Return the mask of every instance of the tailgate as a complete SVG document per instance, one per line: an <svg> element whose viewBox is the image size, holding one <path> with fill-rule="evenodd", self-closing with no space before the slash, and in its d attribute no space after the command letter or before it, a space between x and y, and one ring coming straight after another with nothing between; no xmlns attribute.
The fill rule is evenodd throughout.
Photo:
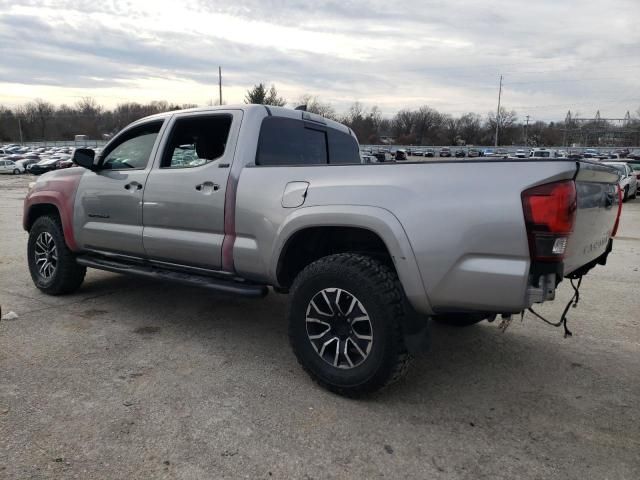
<svg viewBox="0 0 640 480"><path fill-rule="evenodd" d="M578 165L578 170L576 178L577 208L574 230L568 240L564 263L564 274L566 275L598 258L606 251L618 213L619 200L617 188L618 180L618 174L611 168L596 163L580 161Z"/></svg>

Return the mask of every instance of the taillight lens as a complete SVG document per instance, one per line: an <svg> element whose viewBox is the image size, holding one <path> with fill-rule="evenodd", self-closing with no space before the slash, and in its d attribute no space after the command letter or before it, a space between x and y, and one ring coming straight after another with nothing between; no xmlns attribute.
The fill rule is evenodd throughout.
<svg viewBox="0 0 640 480"><path fill-rule="evenodd" d="M560 262L564 257L569 236L574 228L577 205L576 187L574 181L568 180L536 186L521 193L525 220L529 241L531 259L535 261L554 262Z"/></svg>
<svg viewBox="0 0 640 480"><path fill-rule="evenodd" d="M616 236L619 225L623 201L623 195L622 190L618 184L617 188L618 198L618 210L616 218L612 232L612 237Z"/></svg>

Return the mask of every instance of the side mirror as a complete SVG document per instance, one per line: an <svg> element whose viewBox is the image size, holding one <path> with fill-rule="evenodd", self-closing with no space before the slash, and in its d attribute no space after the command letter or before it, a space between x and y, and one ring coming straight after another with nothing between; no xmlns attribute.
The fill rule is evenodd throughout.
<svg viewBox="0 0 640 480"><path fill-rule="evenodd" d="M75 164L90 170L95 170L96 166L94 165L95 153L93 149L85 148L76 148L73 153L72 160Z"/></svg>

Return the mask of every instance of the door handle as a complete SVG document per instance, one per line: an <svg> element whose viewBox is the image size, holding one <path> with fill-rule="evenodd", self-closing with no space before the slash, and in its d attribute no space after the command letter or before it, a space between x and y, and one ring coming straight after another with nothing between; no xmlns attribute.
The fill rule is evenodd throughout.
<svg viewBox="0 0 640 480"><path fill-rule="evenodd" d="M218 184L209 181L201 183L195 186L196 191L203 191L207 192L214 191L218 191L220 187Z"/></svg>
<svg viewBox="0 0 640 480"><path fill-rule="evenodd" d="M129 183L124 185L125 190L129 190L133 187L135 187L136 190L141 190L143 185L137 182L131 182Z"/></svg>

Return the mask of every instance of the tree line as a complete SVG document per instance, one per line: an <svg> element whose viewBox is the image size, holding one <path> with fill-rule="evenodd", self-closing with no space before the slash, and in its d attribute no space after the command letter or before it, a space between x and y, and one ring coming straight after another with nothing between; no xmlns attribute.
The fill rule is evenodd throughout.
<svg viewBox="0 0 640 480"><path fill-rule="evenodd" d="M494 145L497 125L500 145L523 145L525 141L532 146L558 146L567 141L564 122L550 122L536 121L526 126L518 117L518 113L502 106L499 116L495 111L482 115L472 112L456 116L440 112L428 105L398 111L392 118L385 118L377 106L368 107L356 101L343 113L338 113L331 104L311 95L303 95L295 101L289 102L279 94L274 84L268 87L262 82L246 91L244 102L280 106L289 105L293 107L304 105L307 111L341 122L354 130L361 144L377 144L389 142L406 145ZM72 140L75 135L82 134L92 139L108 138L128 124L148 115L197 106L190 104L174 104L164 101L156 101L145 104L134 102L122 103L111 109L104 108L92 98L85 97L73 105L56 106L45 100L37 99L15 108L0 107L0 142L8 142L52 140ZM630 127L640 134L640 121L634 120Z"/></svg>

